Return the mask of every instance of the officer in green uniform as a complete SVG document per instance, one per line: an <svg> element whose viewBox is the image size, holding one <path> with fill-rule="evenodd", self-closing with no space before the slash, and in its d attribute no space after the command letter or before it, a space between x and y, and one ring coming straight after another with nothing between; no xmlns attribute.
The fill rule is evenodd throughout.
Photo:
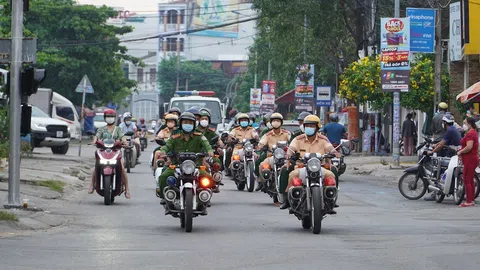
<svg viewBox="0 0 480 270"><path fill-rule="evenodd" d="M166 156L170 152L176 153L185 152L192 152L197 153L208 152L208 158L213 158L213 151L206 137L202 135L202 133L195 131L196 118L192 113L185 112L180 116L179 123L179 128L182 132L171 136L169 140L166 141L166 145L161 148L160 152L162 157ZM167 185L167 178L174 175L174 170L167 168L161 175L158 180L157 194L161 199L161 204L165 204L166 202L164 198L163 190ZM200 175L212 178L205 170L201 170ZM196 162L197 165L202 165L204 160L198 159ZM178 160L175 159L171 160L172 164L179 164Z"/></svg>
<svg viewBox="0 0 480 270"><path fill-rule="evenodd" d="M263 119L264 129L261 131L260 136L261 137L266 134L266 133L272 129L272 127L270 121L270 116L273 114L271 113L267 113L264 117Z"/></svg>
<svg viewBox="0 0 480 270"><path fill-rule="evenodd" d="M299 121L299 129L294 131L292 134L291 138L289 142L289 143L296 137L302 134L304 134L304 131L303 122L305 118L306 117L311 114L308 112L301 112L297 118L298 123Z"/></svg>
<svg viewBox="0 0 480 270"><path fill-rule="evenodd" d="M208 109L204 108L200 109L200 124L197 128L197 131L201 133L206 137L209 142L217 135L214 131L209 128L209 126L211 123L211 115ZM220 158L213 158L214 163L218 163L221 167L223 165ZM222 147L224 145L223 144L220 139L217 140L218 147ZM219 151L219 155L223 152Z"/></svg>

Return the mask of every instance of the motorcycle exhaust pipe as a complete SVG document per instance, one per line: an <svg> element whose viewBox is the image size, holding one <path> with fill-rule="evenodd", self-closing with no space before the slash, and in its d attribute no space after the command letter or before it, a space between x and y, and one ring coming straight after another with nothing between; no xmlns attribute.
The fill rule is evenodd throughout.
<svg viewBox="0 0 480 270"><path fill-rule="evenodd" d="M200 201L204 203L206 203L211 200L212 195L210 190L202 190L198 195Z"/></svg>
<svg viewBox="0 0 480 270"><path fill-rule="evenodd" d="M428 189L433 191L437 192L441 191L439 190L441 189L435 186L430 185L429 184Z"/></svg>
<svg viewBox="0 0 480 270"><path fill-rule="evenodd" d="M291 187L288 192L288 196L289 200L293 201L297 201L301 199L303 195L304 191L303 187Z"/></svg>
<svg viewBox="0 0 480 270"><path fill-rule="evenodd" d="M175 191L171 189L170 189L166 191L165 190L164 195L166 200L170 202L172 202L176 199L177 195Z"/></svg>
<svg viewBox="0 0 480 270"><path fill-rule="evenodd" d="M335 187L329 187L325 188L324 194L325 198L329 199L330 200L334 199L337 195L337 188Z"/></svg>

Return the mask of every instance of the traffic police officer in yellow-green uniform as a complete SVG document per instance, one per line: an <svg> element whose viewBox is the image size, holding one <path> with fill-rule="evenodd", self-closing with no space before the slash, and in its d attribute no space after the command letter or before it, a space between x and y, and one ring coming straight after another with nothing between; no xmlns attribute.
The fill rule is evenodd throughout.
<svg viewBox="0 0 480 270"><path fill-rule="evenodd" d="M260 157L256 161L255 172L258 177L259 173L260 164L266 159L268 155L263 149L266 145L270 151L273 147L278 141L284 141L288 142L291 136L290 132L280 127L283 125L283 116L279 113L275 113L270 116L270 123L272 126L272 130L263 135L260 140L258 147L259 150L263 152ZM259 179L259 184L255 191L258 191L263 187L261 178L257 178Z"/></svg>
<svg viewBox="0 0 480 270"><path fill-rule="evenodd" d="M210 143L213 138L217 136L217 135L214 131L209 128L209 126L211 123L211 115L208 109L203 108L201 109L200 110L200 120L198 128L197 126L197 131L203 134L207 139L209 143ZM214 160L213 158L214 163L218 163L221 167L222 165L221 159L215 157ZM223 148L223 144L219 138L217 144L219 148ZM223 152L218 150L219 154Z"/></svg>
<svg viewBox="0 0 480 270"><path fill-rule="evenodd" d="M179 128L180 132L171 136L169 140L167 140L165 145L161 148L160 153L161 157L165 157L168 153L172 152L177 154L181 152L189 152L200 153L204 152L208 153L208 158L213 158L213 151L206 137L201 133L195 131L196 123L196 117L191 113L185 112L180 116L179 123ZM161 204L165 204L165 202L163 191L167 185L167 178L174 175L174 170L167 168L161 175L158 180L159 182L157 190L157 194L161 199ZM169 160L172 164L179 165L179 161L174 158ZM200 175L206 176L212 178L205 170L201 170ZM197 159L196 164L200 165L204 164L203 159Z"/></svg>

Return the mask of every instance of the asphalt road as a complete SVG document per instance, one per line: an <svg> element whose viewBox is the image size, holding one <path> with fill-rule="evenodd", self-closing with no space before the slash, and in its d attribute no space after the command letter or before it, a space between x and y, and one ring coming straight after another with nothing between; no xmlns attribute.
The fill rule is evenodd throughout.
<svg viewBox="0 0 480 270"><path fill-rule="evenodd" d="M179 220L165 215L154 192L153 178L147 164L148 154L144 154L141 159L143 163L132 170L130 177L132 200L117 197L115 205L105 206L101 197L97 195L80 196L56 213L75 217L70 226L32 235L0 239L0 269L230 269L440 269L477 269L480 262L480 207L459 209L449 200L441 204L422 201L408 201L401 196L395 186L379 184L382 180L357 176L345 175L341 184L338 215L325 218L321 235L313 235L311 231L302 229L300 222L292 215L275 207L268 196L262 193L238 192L231 181L225 179L225 185L219 194L215 194L208 215L194 219L193 233L185 233L180 227Z"/></svg>

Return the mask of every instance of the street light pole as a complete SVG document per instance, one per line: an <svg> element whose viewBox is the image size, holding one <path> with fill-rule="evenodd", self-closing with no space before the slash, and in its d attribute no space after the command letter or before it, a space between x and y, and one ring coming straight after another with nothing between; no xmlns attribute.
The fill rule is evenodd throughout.
<svg viewBox="0 0 480 270"><path fill-rule="evenodd" d="M20 147L21 141L20 137L21 119L21 91L20 87L21 79L23 31L23 0L13 0L12 5L12 20L11 67L11 81L9 113L9 158L8 203L6 207L20 207L20 197L19 193L20 185Z"/></svg>
<svg viewBox="0 0 480 270"><path fill-rule="evenodd" d="M399 145L400 135L400 93L398 92L394 92L393 101L393 157L393 162L394 166L400 166L400 149ZM395 4L394 17L399 19L400 15L400 0L395 0Z"/></svg>

